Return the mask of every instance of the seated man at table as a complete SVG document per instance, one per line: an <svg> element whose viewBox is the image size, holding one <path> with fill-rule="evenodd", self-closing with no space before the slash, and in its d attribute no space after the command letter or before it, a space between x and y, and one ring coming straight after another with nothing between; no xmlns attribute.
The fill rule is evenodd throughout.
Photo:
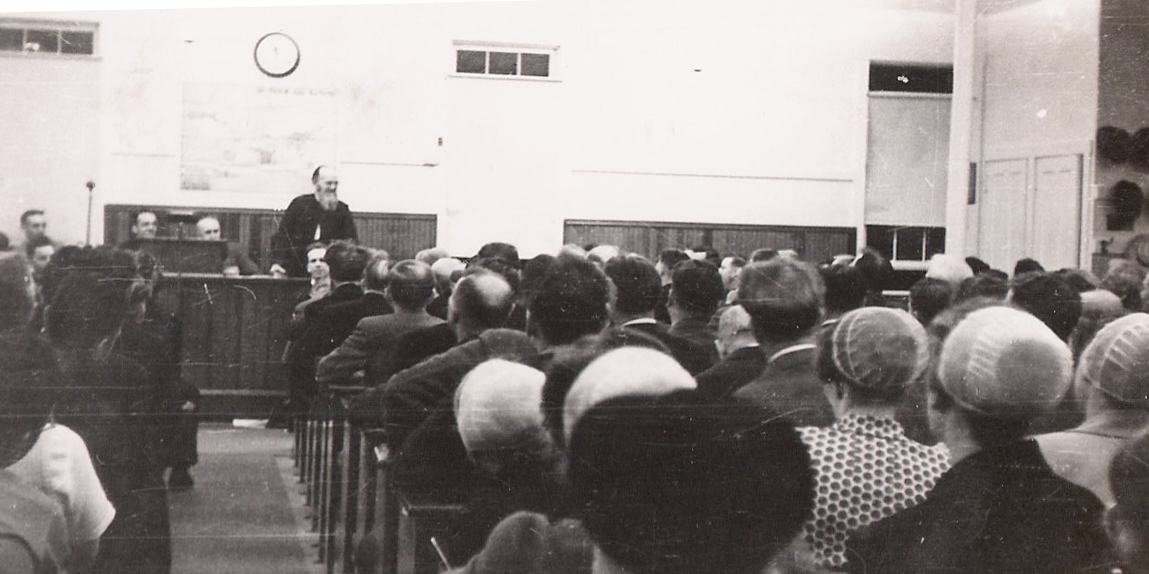
<svg viewBox="0 0 1149 574"><path fill-rule="evenodd" d="M249 275L255 275L260 273L260 269L250 258L243 248L233 241L227 241L227 252L222 264L221 273L228 276ZM196 226L199 239L210 241L222 241L221 226L218 218L209 215L201 217L197 222Z"/></svg>

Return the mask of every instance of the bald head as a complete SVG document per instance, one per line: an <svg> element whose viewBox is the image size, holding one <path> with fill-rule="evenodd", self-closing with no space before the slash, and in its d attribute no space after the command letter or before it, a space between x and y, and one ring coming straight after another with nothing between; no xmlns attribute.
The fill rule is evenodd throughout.
<svg viewBox="0 0 1149 574"><path fill-rule="evenodd" d="M449 321L465 332L475 334L489 329L501 327L510 313L514 300L514 292L508 282L498 274L482 268L471 268L457 283L452 293L449 303Z"/></svg>
<svg viewBox="0 0 1149 574"><path fill-rule="evenodd" d="M430 267L424 263L414 260L404 260L396 264L390 271L388 275L388 291L391 299L398 308L408 311L417 311L425 308L433 296L433 290L434 282Z"/></svg>

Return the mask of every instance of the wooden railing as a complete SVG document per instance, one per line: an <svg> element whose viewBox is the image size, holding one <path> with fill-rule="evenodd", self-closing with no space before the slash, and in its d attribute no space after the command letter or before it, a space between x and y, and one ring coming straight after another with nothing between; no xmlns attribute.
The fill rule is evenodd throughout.
<svg viewBox="0 0 1149 574"><path fill-rule="evenodd" d="M391 470L392 458L382 430L365 427L349 414L348 401L363 389L359 387L336 387L324 391L315 402L310 412L294 421L295 442L294 455L296 468L311 512L312 531L317 537L319 560L328 574L433 574L439 570L440 561L432 540L444 525L456 520L465 509L457 504L396 488ZM372 570L361 571L355 559L365 538L372 549Z"/></svg>
<svg viewBox="0 0 1149 574"><path fill-rule="evenodd" d="M757 248L790 249L797 251L802 259L817 262L839 254L853 254L856 248L856 229L847 227L828 227L664 222L648 221L582 220L564 220L563 242L584 245L591 243L617 245L627 250L642 254L654 260L662 250L670 248L691 249L702 246L711 246L724 255L739 255L746 258Z"/></svg>

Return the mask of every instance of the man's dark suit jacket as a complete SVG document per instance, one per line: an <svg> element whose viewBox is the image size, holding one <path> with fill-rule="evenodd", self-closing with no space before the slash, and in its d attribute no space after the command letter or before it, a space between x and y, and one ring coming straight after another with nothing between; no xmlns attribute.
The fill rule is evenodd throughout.
<svg viewBox="0 0 1149 574"><path fill-rule="evenodd" d="M449 298L449 294L439 294L428 305L426 311L433 316L445 320L447 319L448 306Z"/></svg>
<svg viewBox="0 0 1149 574"><path fill-rule="evenodd" d="M638 323L624 326L622 330L633 330L652 337L664 344L670 351L670 353L682 367L693 375L700 373L713 365L712 353L715 349L712 341L708 348L703 348L696 344L683 338L670 334L669 329L665 324L654 322L656 323Z"/></svg>
<svg viewBox="0 0 1149 574"><path fill-rule="evenodd" d="M272 254L274 261L283 267L291 277L306 277L306 247L315 240L316 225L320 228L319 241L328 242L342 239L359 240L351 212L345 203L339 202L334 211L325 211L311 193L294 198L283 214L278 230L272 239Z"/></svg>
<svg viewBox="0 0 1149 574"><path fill-rule="evenodd" d="M385 380L396 371L393 366L393 355L400 340L408 334L440 324L442 320L424 313L392 313L365 317L359 321L351 334L334 350L320 360L316 378L321 383L333 383L349 379L355 371L366 369L369 379Z"/></svg>
<svg viewBox="0 0 1149 574"><path fill-rule="evenodd" d="M360 287L352 282L336 287L329 295L314 302L306 307L302 330L295 352L297 361L302 365L306 365L310 374L314 376L314 364L317 359L329 353L339 346L352 332L360 320L365 317L390 313L393 310L382 294L375 292L364 293Z"/></svg>
<svg viewBox="0 0 1149 574"><path fill-rule="evenodd" d="M723 398L728 397L743 387L761 376L766 366L766 359L758 346L739 348L710 368L696 376L699 391L711 396Z"/></svg>
<svg viewBox="0 0 1149 574"><path fill-rule="evenodd" d="M446 322L432 327L411 333L399 340L392 358L393 373L397 373L413 366L427 358L445 352L460 342L451 326ZM386 379L379 380L371 379L368 384L375 385L385 383Z"/></svg>
<svg viewBox="0 0 1149 574"><path fill-rule="evenodd" d="M236 266L239 270L241 275L255 275L260 274L261 270L250 258L246 251L238 243L227 241L227 253L223 262L221 269L231 266Z"/></svg>
<svg viewBox="0 0 1149 574"><path fill-rule="evenodd" d="M760 377L734 393L734 397L747 399L766 406L787 417L798 427L806 426L825 427L833 423L835 419L831 406L823 391L823 384L817 376L815 362L815 349L811 347L781 355L768 363Z"/></svg>

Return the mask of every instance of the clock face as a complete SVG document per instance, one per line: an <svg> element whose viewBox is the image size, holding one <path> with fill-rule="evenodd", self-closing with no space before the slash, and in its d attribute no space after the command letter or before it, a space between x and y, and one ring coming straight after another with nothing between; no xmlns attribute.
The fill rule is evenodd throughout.
<svg viewBox="0 0 1149 574"><path fill-rule="evenodd" d="M277 78L284 77L290 74L298 67L300 59L299 47L291 37L283 33L276 32L265 35L257 42L254 53L255 62L260 70L268 76Z"/></svg>

